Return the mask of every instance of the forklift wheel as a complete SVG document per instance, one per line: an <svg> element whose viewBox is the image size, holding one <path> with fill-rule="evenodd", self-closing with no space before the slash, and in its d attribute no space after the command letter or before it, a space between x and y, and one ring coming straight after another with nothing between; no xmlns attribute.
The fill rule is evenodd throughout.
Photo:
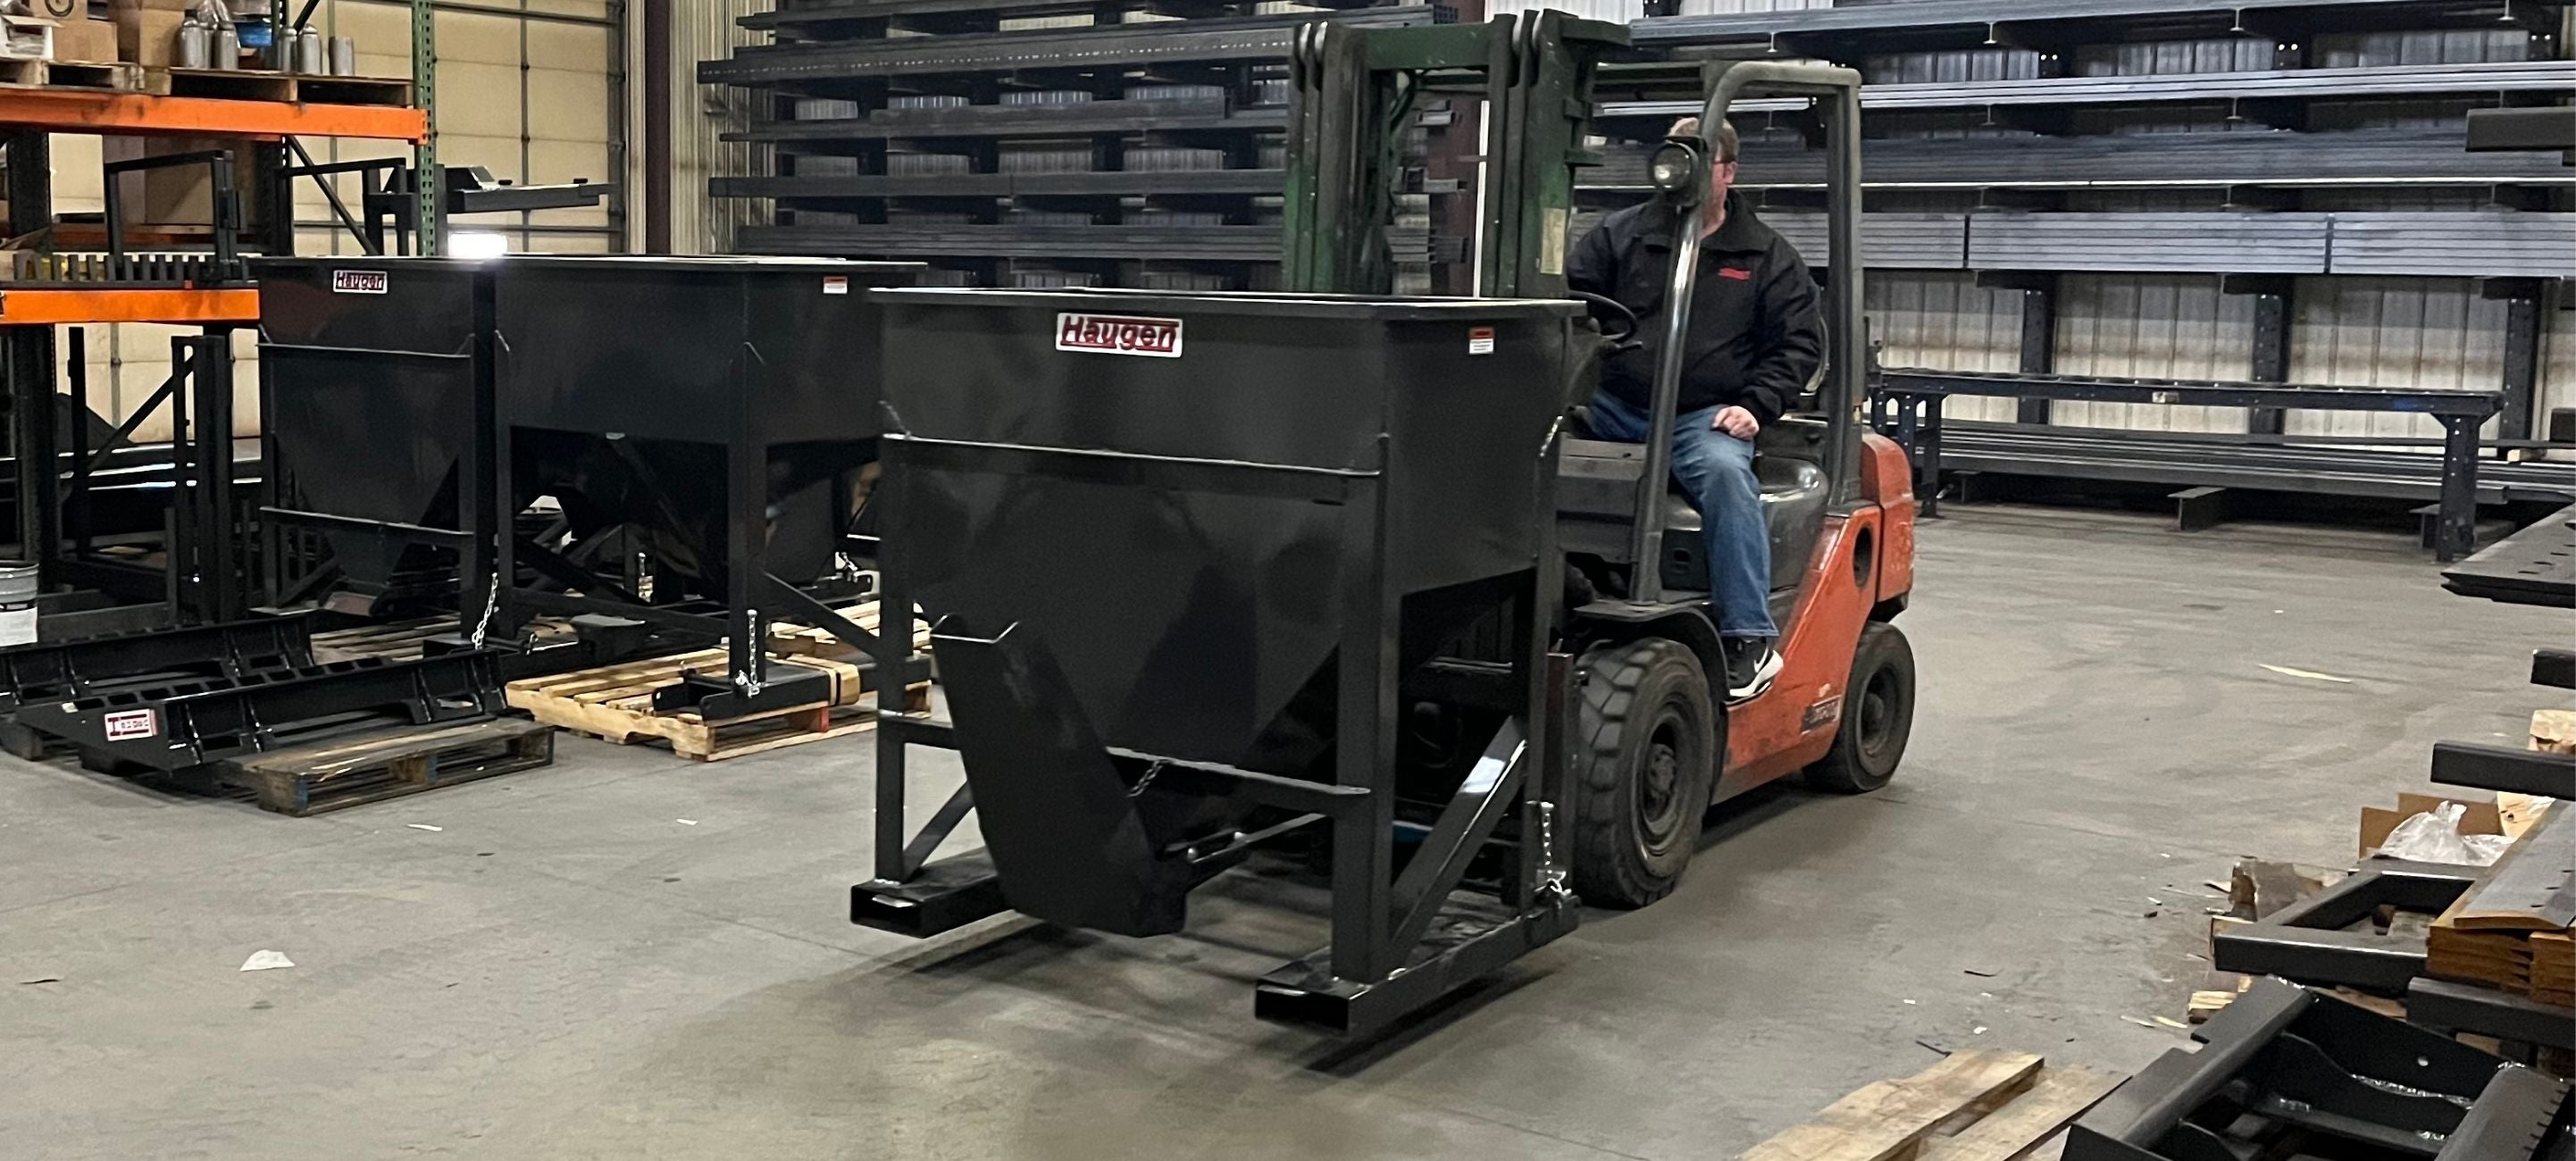
<svg viewBox="0 0 2576 1161"><path fill-rule="evenodd" d="M1696 655L1681 643L1659 637L1599 647L1584 654L1580 715L1572 755L1576 779L1571 869L1577 894L1586 902L1615 907L1642 907L1670 892L1692 856L1713 791L1713 773L1723 738L1707 678Z"/></svg>
<svg viewBox="0 0 2576 1161"><path fill-rule="evenodd" d="M1865 793L1881 788L1891 780L1907 746L1914 709L1916 675L1914 658L1905 635L1890 623L1872 621L1864 628L1857 647L1840 728L1828 755L1807 769L1808 780L1817 788L1847 794Z"/></svg>

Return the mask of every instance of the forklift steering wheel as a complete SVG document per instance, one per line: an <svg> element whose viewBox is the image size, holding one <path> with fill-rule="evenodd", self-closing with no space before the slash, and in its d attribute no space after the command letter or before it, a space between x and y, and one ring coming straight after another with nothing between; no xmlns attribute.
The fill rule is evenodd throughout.
<svg viewBox="0 0 2576 1161"><path fill-rule="evenodd" d="M1625 350L1634 345L1640 326L1639 317L1629 308L1612 298L1584 291L1568 291L1570 296L1583 302L1589 307L1594 318L1606 322L1624 321L1625 327L1613 333L1605 332L1604 339L1613 350Z"/></svg>

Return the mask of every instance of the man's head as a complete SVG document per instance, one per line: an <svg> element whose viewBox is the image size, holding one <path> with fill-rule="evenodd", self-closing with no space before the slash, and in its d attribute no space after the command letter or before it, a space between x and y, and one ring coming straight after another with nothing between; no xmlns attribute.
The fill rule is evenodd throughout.
<svg viewBox="0 0 2576 1161"><path fill-rule="evenodd" d="M1721 121L1715 134L1709 139L1715 153L1711 161L1711 196L1714 202L1723 203L1736 177L1738 152L1740 145L1738 133L1730 122ZM1668 131L1670 137L1700 137L1700 121L1699 117L1684 117L1674 122Z"/></svg>

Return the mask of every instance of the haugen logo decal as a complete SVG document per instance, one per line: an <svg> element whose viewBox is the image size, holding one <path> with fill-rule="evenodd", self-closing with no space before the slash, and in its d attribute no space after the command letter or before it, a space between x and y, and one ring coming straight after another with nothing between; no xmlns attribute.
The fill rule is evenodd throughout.
<svg viewBox="0 0 2576 1161"><path fill-rule="evenodd" d="M1178 319L1074 313L1059 313L1057 323L1056 350L1168 358L1177 358L1182 354L1183 322Z"/></svg>

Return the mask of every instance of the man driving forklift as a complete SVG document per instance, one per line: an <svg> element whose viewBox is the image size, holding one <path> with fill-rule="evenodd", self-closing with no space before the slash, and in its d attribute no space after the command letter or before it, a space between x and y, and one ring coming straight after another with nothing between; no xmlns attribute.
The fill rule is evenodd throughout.
<svg viewBox="0 0 2576 1161"><path fill-rule="evenodd" d="M1814 285L1805 262L1787 241L1757 219L1733 186L1740 140L1733 126L1721 122L1711 141L1717 154L1709 167L1713 212L1703 228L1699 277L1691 305L1671 454L1671 474L1702 517L1707 569L1726 657L1726 702L1739 705L1764 693L1783 670L1768 600L1772 574L1769 537L1754 469L1755 437L1764 425L1776 422L1817 373L1825 340ZM1607 441L1646 441L1671 263L1672 209L1660 198L1609 215L1577 245L1565 268L1571 289L1611 298L1635 314L1640 342L1606 358L1590 411L1592 434ZM1671 126L1670 137L1698 137L1700 119L1688 116Z"/></svg>

